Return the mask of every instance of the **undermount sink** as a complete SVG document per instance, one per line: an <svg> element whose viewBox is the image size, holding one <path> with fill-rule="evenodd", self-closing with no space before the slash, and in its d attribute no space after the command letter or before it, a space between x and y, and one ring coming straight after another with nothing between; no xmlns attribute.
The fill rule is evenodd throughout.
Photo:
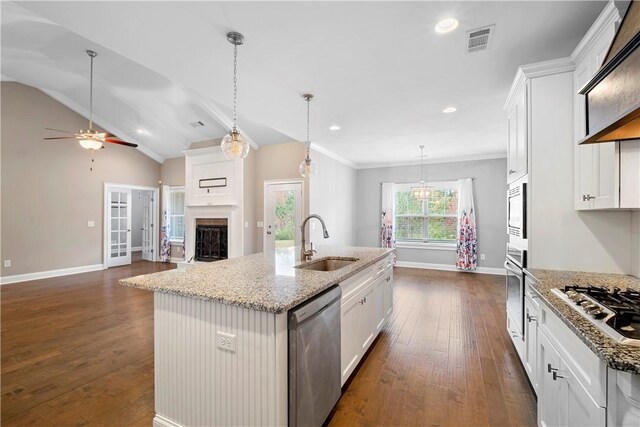
<svg viewBox="0 0 640 427"><path fill-rule="evenodd" d="M340 269L349 265L359 260L358 258L342 257L326 257L315 261L311 261L307 263L301 265L295 266L295 268L307 270L322 271L332 271Z"/></svg>

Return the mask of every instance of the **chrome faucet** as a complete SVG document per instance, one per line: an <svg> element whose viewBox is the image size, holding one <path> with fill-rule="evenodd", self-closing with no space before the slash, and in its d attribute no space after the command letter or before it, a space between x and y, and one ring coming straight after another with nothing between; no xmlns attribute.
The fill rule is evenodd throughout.
<svg viewBox="0 0 640 427"><path fill-rule="evenodd" d="M311 260L313 253L317 252L313 248L313 243L310 244L311 248L309 251L305 249L306 244L305 233L305 227L307 223L310 219L315 218L319 220L322 226L323 231L323 235L325 239L329 237L323 218L316 214L312 214L305 218L301 226L301 232L302 236L300 256L300 261L306 261Z"/></svg>

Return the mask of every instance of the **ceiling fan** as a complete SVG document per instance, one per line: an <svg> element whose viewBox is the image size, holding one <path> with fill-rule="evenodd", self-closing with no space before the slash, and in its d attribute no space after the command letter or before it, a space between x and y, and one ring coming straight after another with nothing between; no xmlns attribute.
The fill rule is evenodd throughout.
<svg viewBox="0 0 640 427"><path fill-rule="evenodd" d="M99 132L93 129L92 111L93 103L93 60L97 55L96 51L88 50L86 52L90 58L91 65L90 72L90 109L89 126L88 130L81 130L75 133L73 132L58 130L59 129L45 128L48 130L70 134L68 136L56 137L47 137L43 140L53 140L76 139L83 148L90 150L94 150L104 148L104 143L110 143L122 145L130 147L135 147L139 146L136 144L120 140L116 138L112 135L106 132Z"/></svg>

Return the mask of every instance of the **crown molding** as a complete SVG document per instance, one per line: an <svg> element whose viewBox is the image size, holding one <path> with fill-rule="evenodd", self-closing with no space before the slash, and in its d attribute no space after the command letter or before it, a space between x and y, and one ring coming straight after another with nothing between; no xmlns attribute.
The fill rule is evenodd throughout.
<svg viewBox="0 0 640 427"><path fill-rule="evenodd" d="M503 159L507 157L506 151L502 153L494 153L474 155L443 158L428 160L424 162L425 165L443 163L454 163L472 161L484 160ZM395 167L419 165L421 164L419 160L414 161L405 161L393 162L375 163L359 164L357 169L367 169L380 168Z"/></svg>
<svg viewBox="0 0 640 427"><path fill-rule="evenodd" d="M580 62L591 48L595 42L606 29L612 24L620 20L619 12L612 1L609 1L603 10L573 51L570 56L574 63Z"/></svg>
<svg viewBox="0 0 640 427"><path fill-rule="evenodd" d="M508 109L526 79L530 79L540 77L567 72L572 72L575 68L575 64L570 57L559 58L520 66L517 71L507 98L503 107L504 111Z"/></svg>
<svg viewBox="0 0 640 427"><path fill-rule="evenodd" d="M359 169L359 166L355 163L325 148L320 146L315 143L311 143L311 149L316 151L351 168L355 169Z"/></svg>

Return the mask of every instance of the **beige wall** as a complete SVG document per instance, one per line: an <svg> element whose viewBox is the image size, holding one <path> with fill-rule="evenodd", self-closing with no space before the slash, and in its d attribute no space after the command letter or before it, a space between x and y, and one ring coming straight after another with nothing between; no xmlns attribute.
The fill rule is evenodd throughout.
<svg viewBox="0 0 640 427"><path fill-rule="evenodd" d="M72 131L87 128L87 120L36 89L13 82L3 82L0 87L1 95L1 238L2 260L12 260L12 268L2 268L2 276L12 275L91 265L102 263L103 184L109 182L158 187L161 165L134 149L111 144L103 150L92 152L83 149L73 140L42 141L55 133L44 129L49 127ZM95 221L95 227L88 228L87 221Z"/></svg>
<svg viewBox="0 0 640 427"><path fill-rule="evenodd" d="M162 163L161 168L161 180L163 185L176 186L185 186L185 156L182 157L167 159Z"/></svg>
<svg viewBox="0 0 640 427"><path fill-rule="evenodd" d="M269 180L301 178L299 171L300 162L306 157L306 148L305 144L297 142L291 142L289 143L275 144L262 146L256 153L253 181L255 186L253 193L254 197L254 204L255 222L249 224L250 228L254 228L255 236L254 240L255 244L254 248L255 252L262 252L263 248L263 229L258 229L256 225L257 221L264 221L264 181ZM309 209L309 181L307 177L304 184L304 216L308 215Z"/></svg>

